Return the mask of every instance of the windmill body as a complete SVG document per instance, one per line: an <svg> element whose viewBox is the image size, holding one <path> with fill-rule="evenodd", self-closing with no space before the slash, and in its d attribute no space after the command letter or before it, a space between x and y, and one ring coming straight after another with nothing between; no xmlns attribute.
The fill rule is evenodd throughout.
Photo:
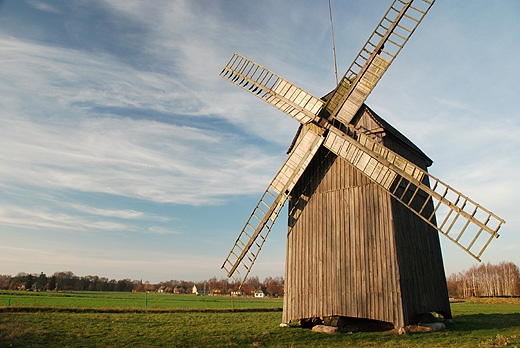
<svg viewBox="0 0 520 348"><path fill-rule="evenodd" d="M245 281L283 205L289 200L289 221L284 308L283 320L337 316L378 320L401 327L412 323L417 315L434 311L451 318L438 232L478 260L505 221L445 183L429 174L426 169L433 163L422 151L365 105L365 100L433 5L434 0L395 0L335 89L323 98L318 98L254 62L235 53L224 68L220 75L300 122L301 126L291 146L288 158L266 189L244 225L222 266L228 276Z"/></svg>
<svg viewBox="0 0 520 348"><path fill-rule="evenodd" d="M418 217L351 164L322 146L318 151L290 194L283 321L339 316L377 320L401 327L411 324L419 314L437 312L448 318L451 316L438 232ZM421 151L364 105L353 120L355 126L371 130L374 138L425 170L433 162Z"/></svg>

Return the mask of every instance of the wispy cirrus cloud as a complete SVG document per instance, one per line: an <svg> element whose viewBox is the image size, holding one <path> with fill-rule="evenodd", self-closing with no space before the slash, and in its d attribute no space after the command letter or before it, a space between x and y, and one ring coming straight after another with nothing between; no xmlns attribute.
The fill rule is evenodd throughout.
<svg viewBox="0 0 520 348"><path fill-rule="evenodd" d="M79 204L70 204L69 207L80 212L85 213L91 215L111 217L123 219L131 219L129 220L138 219L142 219L146 217L146 214L142 212L133 210L118 210L102 209L90 206L83 205Z"/></svg>
<svg viewBox="0 0 520 348"><path fill-rule="evenodd" d="M221 134L149 121L109 118L79 121L62 121L55 123L51 120L41 124L26 120L10 119L2 125L0 143L6 150L1 152L0 172L6 184L21 184L39 187L104 193L145 199L150 201L189 204L209 204L219 202L222 195L257 191L264 184L257 174L268 168L275 169L273 162L281 162L279 158L263 154L253 146L238 148ZM255 164L250 162L249 158L256 158Z"/></svg>
<svg viewBox="0 0 520 348"><path fill-rule="evenodd" d="M92 232L101 231L135 231L136 227L129 224L106 220L93 219L75 214L70 214L62 212L58 212L52 207L37 206L27 207L22 207L10 204L2 203L0 206L0 218L3 225L19 228L38 230L51 229L56 230L77 231L88 231Z"/></svg>
<svg viewBox="0 0 520 348"><path fill-rule="evenodd" d="M256 145L238 146L238 136L224 133L208 125L220 117L205 114L201 109L205 103L171 77L137 71L110 58L94 59L92 55L62 48L48 47L18 41L3 37L7 53L2 56L23 57L20 61L0 69L8 77L0 86L7 97L2 103L9 117L3 121L0 142L7 149L0 154L3 160L0 170L4 178L29 185L106 193L146 199L154 201L188 204L217 203L222 195L242 193L248 190L259 190L260 181L255 173L266 168L275 169L280 157L269 155ZM202 117L192 122L186 120L195 115ZM24 91L22 95L13 94L13 90ZM37 103L37 116L35 110L27 110ZM256 158L256 164L249 163L250 158ZM237 192L236 182L243 183ZM19 111L27 109L26 114Z"/></svg>

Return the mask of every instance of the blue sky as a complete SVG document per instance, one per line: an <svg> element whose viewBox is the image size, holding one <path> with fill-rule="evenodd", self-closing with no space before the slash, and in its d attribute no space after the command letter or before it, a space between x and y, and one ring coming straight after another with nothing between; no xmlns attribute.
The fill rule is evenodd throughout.
<svg viewBox="0 0 520 348"><path fill-rule="evenodd" d="M0 8L0 273L72 271L76 274L159 281L171 279L199 280L226 275L219 268L258 198L286 158L285 152L299 124L217 75L235 50L319 97L335 87L327 1L268 0L264 1L196 0L132 0L2 0ZM520 126L518 94L520 43L520 3L515 0L485 1L439 0L366 102L435 161L429 172L506 219L499 239L494 241L483 256L483 262L513 261L520 266L519 169ZM339 73L343 74L390 4L389 0L365 2L332 0ZM251 273L261 277L284 274L286 218L280 217ZM441 236L447 274L462 271L476 262Z"/></svg>

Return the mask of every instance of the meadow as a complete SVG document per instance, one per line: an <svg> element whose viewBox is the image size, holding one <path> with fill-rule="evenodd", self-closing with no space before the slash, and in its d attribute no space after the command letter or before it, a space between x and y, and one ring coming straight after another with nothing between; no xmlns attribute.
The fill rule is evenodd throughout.
<svg viewBox="0 0 520 348"><path fill-rule="evenodd" d="M146 293L107 293L85 292L59 293L0 292L0 347L120 347L124 346L143 347L307 347L477 347L520 346L520 299L497 299L475 300L451 304L455 322L445 330L433 332L419 332L401 336L391 332L366 332L334 334L330 335L317 333L294 326L280 329L282 299L270 299L239 298Z"/></svg>
<svg viewBox="0 0 520 348"><path fill-rule="evenodd" d="M87 291L81 292L77 291L67 292L34 292L12 291L0 291L0 306L21 307L32 307L36 309L44 307L49 307L57 309L92 309L112 311L152 309L160 310L209 309L278 308L282 307L282 299L265 298L260 301L247 297L213 296L200 296L146 292L101 292Z"/></svg>

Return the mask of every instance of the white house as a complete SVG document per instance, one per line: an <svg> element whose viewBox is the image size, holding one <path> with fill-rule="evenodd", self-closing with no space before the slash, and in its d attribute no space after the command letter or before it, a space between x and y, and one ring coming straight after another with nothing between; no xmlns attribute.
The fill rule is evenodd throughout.
<svg viewBox="0 0 520 348"><path fill-rule="evenodd" d="M254 297L257 298L262 298L266 296L268 296L263 292L265 291L260 290L256 290L254 293Z"/></svg>

